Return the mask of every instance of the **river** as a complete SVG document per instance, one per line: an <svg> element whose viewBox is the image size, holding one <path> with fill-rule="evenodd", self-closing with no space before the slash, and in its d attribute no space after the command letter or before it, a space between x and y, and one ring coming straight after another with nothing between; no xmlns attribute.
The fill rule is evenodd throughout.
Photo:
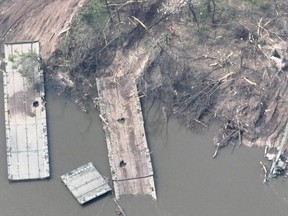
<svg viewBox="0 0 288 216"><path fill-rule="evenodd" d="M218 216L269 215L286 216L288 211L288 185L286 180L281 178L268 184L262 184L263 178L259 161L263 159L263 149L257 148L250 148L242 146L234 149L229 147L222 150L216 159L211 159L214 152L212 141L214 129L200 131L193 133L188 130L175 119L170 119L166 125L162 113L162 109L157 105L150 108L150 103L146 102L144 106L148 141L151 149L154 168L158 200L154 201L147 197L136 197L128 196L120 199L121 204L128 216L188 216L192 215L205 216L209 215ZM80 206L61 181L60 175L91 161L104 176L110 176L105 140L98 111L83 113L72 103L58 96L52 91L47 91L47 109L51 170L51 179L43 181L19 182L10 183L7 178L4 117L3 105L1 98L0 117L1 124L0 133L0 160L1 164L0 175L0 216L111 216L115 215L115 205L108 194L85 206ZM3 98L3 90L1 85L0 97Z"/></svg>

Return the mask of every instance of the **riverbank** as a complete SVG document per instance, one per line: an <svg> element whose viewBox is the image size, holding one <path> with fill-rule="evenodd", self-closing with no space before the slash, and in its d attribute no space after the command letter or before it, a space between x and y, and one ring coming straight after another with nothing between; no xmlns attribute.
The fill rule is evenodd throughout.
<svg viewBox="0 0 288 216"><path fill-rule="evenodd" d="M48 58L57 47L59 43L59 37L66 32L70 27L71 22L74 16L84 4L85 0L66 0L68 1L54 0L41 1L33 0L28 0L24 2L20 0L2 0L0 3L0 8L1 12L0 17L0 58L4 54L3 47L3 42L19 42L40 40L41 46L41 54L43 58Z"/></svg>
<svg viewBox="0 0 288 216"><path fill-rule="evenodd" d="M286 69L277 67L271 57L277 47L282 46L281 50L285 49L285 41L288 41L288 34L283 26L288 21L286 14L288 7L285 2L263 1L244 2L230 1L215 4L210 0L208 6L200 3L190 4L180 0L169 2L156 0L149 2L125 2L104 7L97 13L108 16L103 27L87 21L87 16L76 18L63 44L46 63L49 78L54 79L58 82L57 87L60 93L69 97L85 110L89 107L97 105L97 96L95 88L95 78L114 75L114 70L129 59L129 65L141 65L137 73L142 74L138 80L138 90L140 95L154 97L162 101L165 105L164 110L166 118L175 117L180 118L190 128L200 125L206 127L213 122L220 122L221 128L215 135L214 144L219 148L232 144L237 145L278 147L280 143L284 127L288 119L285 114L287 110L285 97L287 89ZM138 62L143 53L147 55L145 65ZM92 38L83 32L88 32L96 36ZM102 5L95 4L96 9Z"/></svg>
<svg viewBox="0 0 288 216"><path fill-rule="evenodd" d="M276 58L275 47L282 57L286 57L285 50L288 34L285 27L287 20L286 12L288 5L283 1L245 1L240 4L237 0L218 3L210 0L208 4L200 3L191 3L179 0L169 1L154 0L149 2L109 2L106 6L95 0L78 5L72 3L64 5L74 11L69 19L69 27L60 30L55 44L61 41L52 55L44 55L44 68L47 80L55 82L49 87L57 90L58 94L66 97L80 106L84 111L97 106L96 78L114 75L115 68L128 64L127 68L138 66L137 71L139 96L144 97L154 97L165 104L163 111L167 119L174 117L180 118L189 129L199 126L207 127L216 120L222 126L215 134L214 143L217 149L228 145L267 146L271 148L279 146L287 119L286 112L286 101L287 85L286 68L280 68L271 57ZM7 9L12 0L5 0L0 5L4 9L1 36L3 40L24 39L34 38L17 29L20 25L13 26L12 17L6 19L4 15L13 9ZM49 52L48 39L42 35L52 27L47 26L39 36L43 43L44 53ZM45 8L51 13L55 5L50 2ZM58 26L66 26L64 18L59 20ZM20 16L19 21L24 22L24 17ZM146 62L140 62L143 55ZM122 73L132 73L126 70ZM77 15L70 19L78 11Z"/></svg>

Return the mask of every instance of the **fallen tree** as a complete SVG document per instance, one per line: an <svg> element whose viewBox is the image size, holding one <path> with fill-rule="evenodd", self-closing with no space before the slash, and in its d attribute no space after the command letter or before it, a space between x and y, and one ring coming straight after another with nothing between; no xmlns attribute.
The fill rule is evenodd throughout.
<svg viewBox="0 0 288 216"><path fill-rule="evenodd" d="M177 0L171 1L154 1L131 1L119 2L107 1L103 7L106 11L107 16L101 28L96 31L80 17L74 21L62 48L57 50L46 64L51 79L60 80L59 91L68 95L85 109L91 105L96 106L97 100L95 88L95 77L114 75L115 67L123 67L123 64L130 64L135 68L139 63L138 80L139 94L160 99L164 103L167 116L175 116L181 118L188 127L194 128L200 125L206 127L213 121L217 121L220 125L219 133L214 137L217 150L229 144L266 146L275 147L279 145L283 129L287 121L286 109L287 79L285 66L279 68L272 57L277 58L274 47L288 40L288 32L285 27L288 20L286 14L288 7L285 1L246 1L240 6L238 1L208 1L198 2ZM144 55L146 60L144 65L139 64ZM131 73L130 69L124 73ZM97 37L90 36L95 33Z"/></svg>

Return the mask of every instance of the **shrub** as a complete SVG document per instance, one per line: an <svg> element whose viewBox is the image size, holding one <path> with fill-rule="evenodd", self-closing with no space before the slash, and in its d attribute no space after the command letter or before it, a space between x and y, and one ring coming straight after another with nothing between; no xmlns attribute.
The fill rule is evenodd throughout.
<svg viewBox="0 0 288 216"><path fill-rule="evenodd" d="M101 25L105 19L107 14L106 10L104 9L104 5L99 1L101 0L90 0L86 6L86 8L85 6L82 13L81 13L84 20L91 26L95 29L101 28L100 27Z"/></svg>

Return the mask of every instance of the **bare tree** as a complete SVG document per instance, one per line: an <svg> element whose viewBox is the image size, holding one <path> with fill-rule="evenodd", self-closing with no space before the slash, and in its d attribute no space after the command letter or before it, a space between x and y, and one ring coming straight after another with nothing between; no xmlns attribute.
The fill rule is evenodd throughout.
<svg viewBox="0 0 288 216"><path fill-rule="evenodd" d="M193 17L193 21L197 23L197 27L199 28L199 22L196 14L195 9L193 5L191 0L189 0L188 3L189 11L192 13Z"/></svg>
<svg viewBox="0 0 288 216"><path fill-rule="evenodd" d="M211 14L212 25L213 24L215 24L215 15L216 5L215 0L207 0L207 11L210 15Z"/></svg>

